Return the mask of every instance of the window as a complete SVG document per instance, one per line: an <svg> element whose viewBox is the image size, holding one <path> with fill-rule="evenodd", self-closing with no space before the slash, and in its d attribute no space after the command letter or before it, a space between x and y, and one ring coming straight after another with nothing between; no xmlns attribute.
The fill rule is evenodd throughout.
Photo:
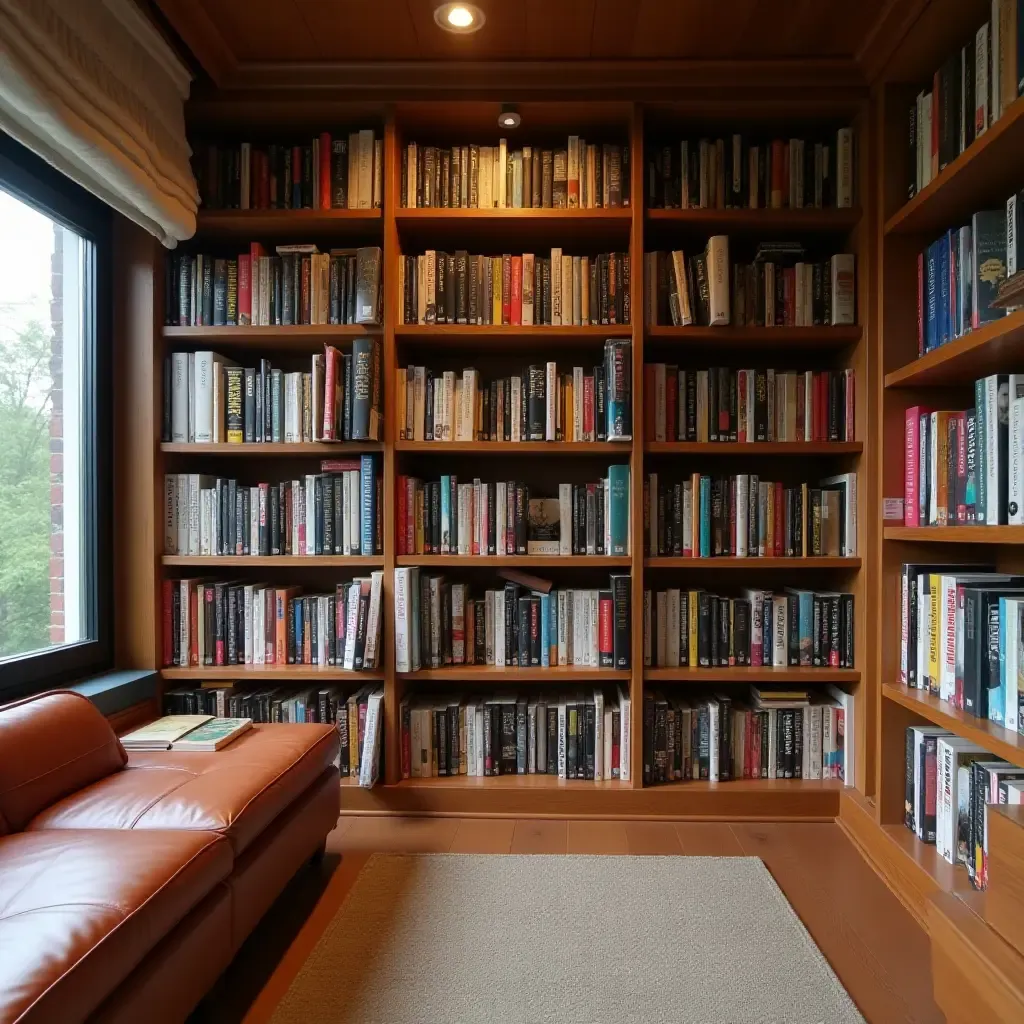
<svg viewBox="0 0 1024 1024"><path fill-rule="evenodd" d="M0 696L54 685L109 666L111 654L110 490L111 486L109 273L110 214L102 204L8 138L0 134Z"/></svg>

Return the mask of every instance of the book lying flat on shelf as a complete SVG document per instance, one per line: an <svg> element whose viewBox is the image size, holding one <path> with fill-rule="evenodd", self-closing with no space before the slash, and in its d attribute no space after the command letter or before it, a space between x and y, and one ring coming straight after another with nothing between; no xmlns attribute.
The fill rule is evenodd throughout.
<svg viewBox="0 0 1024 1024"><path fill-rule="evenodd" d="M230 744L244 733L251 729L253 724L251 718L213 718L171 743L171 749L182 751L217 751Z"/></svg>
<svg viewBox="0 0 1024 1024"><path fill-rule="evenodd" d="M212 720L213 715L195 714L182 714L165 716L120 738L122 746L128 750L169 750L174 742L198 727Z"/></svg>

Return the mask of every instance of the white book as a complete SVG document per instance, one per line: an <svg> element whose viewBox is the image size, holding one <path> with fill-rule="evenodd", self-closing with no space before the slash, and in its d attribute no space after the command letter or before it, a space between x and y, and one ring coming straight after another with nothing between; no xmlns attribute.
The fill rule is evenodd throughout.
<svg viewBox="0 0 1024 1024"><path fill-rule="evenodd" d="M460 434L463 441L475 441L475 427L478 391L478 370L470 368L463 370Z"/></svg>
<svg viewBox="0 0 1024 1024"><path fill-rule="evenodd" d="M855 254L835 254L831 259L832 325L852 325L855 321Z"/></svg>
<svg viewBox="0 0 1024 1024"><path fill-rule="evenodd" d="M584 404L583 400L584 390L584 373L582 367L573 367L573 421L570 427L571 435L567 440L576 442L593 439L584 435Z"/></svg>
<svg viewBox="0 0 1024 1024"><path fill-rule="evenodd" d="M545 395L546 403L545 440L554 442L557 438L557 403L559 391L557 363L549 360L546 364Z"/></svg>
<svg viewBox="0 0 1024 1024"><path fill-rule="evenodd" d="M845 539L842 555L853 558L857 553L857 532L858 528L857 511L857 472L851 472L823 478L820 486L832 488L840 487L845 490L844 515L844 527L843 531Z"/></svg>
<svg viewBox="0 0 1024 1024"><path fill-rule="evenodd" d="M665 650L666 656L666 665L670 667L678 667L680 663L680 609L681 601L680 590L676 588L670 588L666 593L666 620L665 624L666 634ZM659 598L663 595L659 594Z"/></svg>
<svg viewBox="0 0 1024 1024"><path fill-rule="evenodd" d="M711 326L729 325L731 313L730 292L730 274L728 237L724 235L715 235L709 239L706 252L709 293L709 322Z"/></svg>
<svg viewBox="0 0 1024 1024"><path fill-rule="evenodd" d="M178 518L178 474L165 474L164 501L164 524L165 528L164 547L164 554L178 554L178 531L179 527Z"/></svg>
<svg viewBox="0 0 1024 1024"><path fill-rule="evenodd" d="M822 706L812 704L805 708L804 746L807 752L807 771L806 778L817 780L822 778Z"/></svg>
<svg viewBox="0 0 1024 1024"><path fill-rule="evenodd" d="M620 714L620 781L630 781L631 737L631 699L628 688L624 685L619 684L618 699Z"/></svg>
<svg viewBox="0 0 1024 1024"><path fill-rule="evenodd" d="M376 783L378 775L380 738L383 721L383 710L384 690L381 688L371 693L368 698L364 731L363 749L359 775L359 785L364 788L370 788Z"/></svg>
<svg viewBox="0 0 1024 1024"><path fill-rule="evenodd" d="M495 520L496 554L500 556L508 554L506 542L507 518L507 483L498 480L495 487Z"/></svg>
<svg viewBox="0 0 1024 1024"><path fill-rule="evenodd" d="M214 361L223 362L221 358L211 351L200 351L195 353L194 362L194 375L192 385L195 407L195 443L213 443L214 439Z"/></svg>
<svg viewBox="0 0 1024 1024"><path fill-rule="evenodd" d="M256 588L253 593L252 616L253 646L253 664L260 665L265 663L264 613L266 596L264 588Z"/></svg>
<svg viewBox="0 0 1024 1024"><path fill-rule="evenodd" d="M572 483L559 483L559 555L572 555Z"/></svg>
<svg viewBox="0 0 1024 1024"><path fill-rule="evenodd" d="M995 426L998 422L999 414L998 375L991 375L983 378L984 394L984 421L986 425L984 443L985 464L983 470L986 476L986 497L985 524L996 525L1002 523L999 497L999 484L1001 475L1006 472L1006 467L1002 465L999 456L999 446L996 442L996 433Z"/></svg>
<svg viewBox="0 0 1024 1024"><path fill-rule="evenodd" d="M720 748L720 706L717 700L712 698L708 700L709 716L709 770L708 781L715 782L719 781L720 777L719 752Z"/></svg>
<svg viewBox="0 0 1024 1024"><path fill-rule="evenodd" d="M485 638L485 665L495 665L495 640L494 591L485 591L484 604Z"/></svg>
<svg viewBox="0 0 1024 1024"><path fill-rule="evenodd" d="M364 655L364 668L371 670L378 668L377 655L381 631L381 611L383 579L383 571L378 570L371 573L371 582L370 597L367 620ZM326 630L322 630L320 634L321 638L326 638Z"/></svg>
<svg viewBox="0 0 1024 1024"><path fill-rule="evenodd" d="M610 777L610 760L606 761L604 756L605 748L605 709L603 692L599 689L595 689L593 694L595 709L594 767L594 780L599 781ZM606 774L605 767L607 763L609 770Z"/></svg>
<svg viewBox="0 0 1024 1024"><path fill-rule="evenodd" d="M535 255L531 253L524 253L522 257L521 322L523 326L533 326L535 321L535 305L536 297L534 293Z"/></svg>
<svg viewBox="0 0 1024 1024"><path fill-rule="evenodd" d="M189 353L177 352L171 355L171 440L175 443L187 443L189 439L189 408L190 402Z"/></svg>
<svg viewBox="0 0 1024 1024"><path fill-rule="evenodd" d="M484 714L482 705L477 705L473 710L475 734L476 734L476 776L483 777L485 769L483 729Z"/></svg>
<svg viewBox="0 0 1024 1024"><path fill-rule="evenodd" d="M839 129L837 136L837 148L836 157L837 171L836 194L836 207L841 208L850 208L853 204L854 157L853 148L853 128L847 127Z"/></svg>
<svg viewBox="0 0 1024 1024"><path fill-rule="evenodd" d="M394 580L395 646L396 669L399 672L414 672L411 656L410 638L414 625L412 621L412 605L410 591L411 570L407 568L396 568Z"/></svg>
<svg viewBox="0 0 1024 1024"><path fill-rule="evenodd" d="M838 776L843 779L846 786L854 786L856 782L856 774L855 753L856 749L855 714L855 702L854 695L847 693L833 684L828 684L827 688L828 692L840 707L843 714L843 753L842 760L839 764Z"/></svg>
<svg viewBox="0 0 1024 1024"><path fill-rule="evenodd" d="M1011 387L1010 399L1008 489L1008 523L1012 525L1024 525L1024 465L1022 465L1022 449L1024 449L1024 398L1013 397Z"/></svg>
<svg viewBox="0 0 1024 1024"><path fill-rule="evenodd" d="M357 151L358 155L358 178L356 184L356 208L363 209L368 209L373 207L374 177L374 134L372 129L358 131ZM317 180L318 176L315 172L313 180Z"/></svg>
<svg viewBox="0 0 1024 1024"><path fill-rule="evenodd" d="M505 595L504 590L495 590L493 594L494 618L494 664L498 667L504 667L506 663L505 606Z"/></svg>
<svg viewBox="0 0 1024 1024"><path fill-rule="evenodd" d="M553 326L559 326L563 324L562 311L563 307L562 272L562 248L552 248L550 256L551 296L551 322Z"/></svg>
<svg viewBox="0 0 1024 1024"><path fill-rule="evenodd" d="M736 521L736 557L744 557L748 556L748 537L749 517L747 513L749 498L749 476L739 473L736 477L736 487L735 506L737 510Z"/></svg>
<svg viewBox="0 0 1024 1024"><path fill-rule="evenodd" d="M521 378L517 375L512 375L510 385L511 421L511 440L518 443L523 440L521 428L521 405L523 398L522 393Z"/></svg>
<svg viewBox="0 0 1024 1024"><path fill-rule="evenodd" d="M957 850L959 815L960 811L959 770L960 765L974 759L970 755L986 756L984 749L968 740L955 736L940 736L937 741L936 756L937 775L936 790L936 850L947 862L955 865L957 861Z"/></svg>
<svg viewBox="0 0 1024 1024"><path fill-rule="evenodd" d="M568 593L564 590L558 590L557 595L557 665L562 666L568 665Z"/></svg>
<svg viewBox="0 0 1024 1024"><path fill-rule="evenodd" d="M786 667L788 651L788 602L786 596L772 596L772 667Z"/></svg>
<svg viewBox="0 0 1024 1024"><path fill-rule="evenodd" d="M573 256L563 255L561 261L562 266L561 273L561 324L568 326L573 325L574 297Z"/></svg>
<svg viewBox="0 0 1024 1024"><path fill-rule="evenodd" d="M603 765L606 779L617 778L613 764L613 730L614 712L612 707L606 706L604 711L603 732Z"/></svg>

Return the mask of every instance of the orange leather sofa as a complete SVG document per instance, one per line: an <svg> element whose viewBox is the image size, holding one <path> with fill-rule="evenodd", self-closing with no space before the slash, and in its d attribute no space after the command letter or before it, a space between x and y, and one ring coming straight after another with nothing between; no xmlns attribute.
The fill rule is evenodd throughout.
<svg viewBox="0 0 1024 1024"><path fill-rule="evenodd" d="M79 1021L168 1023L183 1020L224 969L243 941L297 869L320 851L339 814L338 735L331 725L258 725L219 753L125 752L106 719L84 696L59 690L0 707L0 1024L72 1024Z"/></svg>

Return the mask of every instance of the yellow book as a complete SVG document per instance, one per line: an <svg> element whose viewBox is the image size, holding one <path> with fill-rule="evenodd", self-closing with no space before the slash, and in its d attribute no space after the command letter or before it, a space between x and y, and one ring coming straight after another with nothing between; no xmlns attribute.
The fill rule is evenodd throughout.
<svg viewBox="0 0 1024 1024"><path fill-rule="evenodd" d="M688 592L688 667L698 667L698 617L699 591L692 590Z"/></svg>
<svg viewBox="0 0 1024 1024"><path fill-rule="evenodd" d="M573 381L570 375L566 374L564 378L564 418L562 421L564 425L563 439L570 441L578 441L582 439L575 436L574 406Z"/></svg>
<svg viewBox="0 0 1024 1024"><path fill-rule="evenodd" d="M939 682L939 631L940 611L941 578L940 574L929 574L928 578L929 588L929 617L927 638L928 652L928 669L927 678L928 688L933 694L938 694Z"/></svg>
<svg viewBox="0 0 1024 1024"><path fill-rule="evenodd" d="M492 298L492 325L502 325L502 292L503 288L502 271L502 261L500 257L491 258Z"/></svg>

